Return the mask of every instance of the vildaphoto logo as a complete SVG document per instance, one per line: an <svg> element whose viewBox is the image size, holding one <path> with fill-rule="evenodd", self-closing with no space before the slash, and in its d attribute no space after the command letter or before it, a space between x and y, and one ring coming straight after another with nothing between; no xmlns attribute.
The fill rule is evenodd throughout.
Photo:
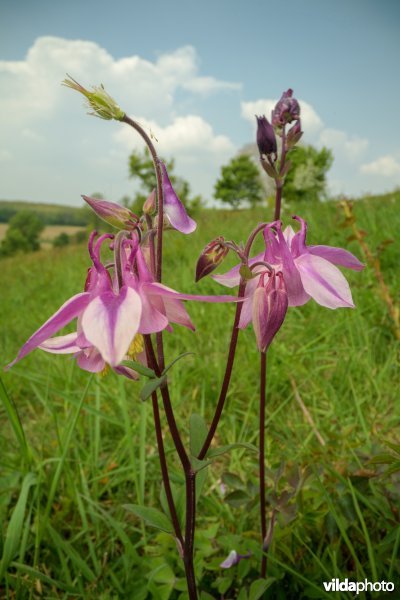
<svg viewBox="0 0 400 600"><path fill-rule="evenodd" d="M390 592L394 591L394 583L385 581L375 582L371 582L366 579L363 581L349 581L347 577L343 582L337 578L327 582L323 582L324 587L327 592L347 591L359 593L365 591L378 592L385 591Z"/></svg>

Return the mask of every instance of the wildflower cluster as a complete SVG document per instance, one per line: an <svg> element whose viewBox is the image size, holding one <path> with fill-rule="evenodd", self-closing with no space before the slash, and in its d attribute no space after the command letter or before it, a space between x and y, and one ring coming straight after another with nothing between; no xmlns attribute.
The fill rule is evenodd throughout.
<svg viewBox="0 0 400 600"><path fill-rule="evenodd" d="M262 577L266 576L266 555L273 533L273 518L267 531L265 492L265 399L266 353L284 322L289 307L301 306L312 299L326 308L354 307L350 287L337 266L358 270L364 268L359 260L346 250L324 245L306 245L307 224L300 216L292 217L300 224L297 232L290 225L283 229L280 214L282 190L290 164L287 155L301 139L300 106L291 89L284 92L272 112L270 123L265 116L257 117L257 140L262 168L276 182L275 218L255 226L244 245L219 236L206 245L197 262L196 281L212 273L223 261L229 252L235 252L239 263L226 273L211 275L215 281L230 288L239 286L237 296L204 296L181 293L161 283L164 229L171 228L188 235L196 229L196 223L187 213L174 190L163 162L159 160L153 143L138 123L128 117L102 87L94 87L91 93L71 78L63 83L85 95L93 114L105 119L115 119L131 126L140 134L150 150L158 186L145 202L141 217L114 203L82 196L95 213L118 231L99 235L93 231L87 243L91 263L83 290L65 302L24 344L9 367L37 348L52 353L73 355L80 369L100 374L110 367L117 374L137 381L141 372L153 378L144 398L151 396L158 449L171 526L183 560L190 600L198 598L194 560L194 544L197 471L209 467L212 457L209 451L223 411L231 378L239 332L252 323L260 356L260 424L259 459ZM166 378L162 331L172 331L171 324L178 324L193 330L194 326L184 305L185 300L212 302L236 302L236 307L224 378L212 422L196 451L185 449L177 424ZM185 478L186 507L185 530L181 529L170 482L159 415L158 397L161 396L170 432ZM220 566L226 569L251 556L233 550ZM264 248L261 253L251 256L253 242L258 235L263 235ZM55 335L76 319L76 332ZM157 353L152 347L156 337Z"/></svg>

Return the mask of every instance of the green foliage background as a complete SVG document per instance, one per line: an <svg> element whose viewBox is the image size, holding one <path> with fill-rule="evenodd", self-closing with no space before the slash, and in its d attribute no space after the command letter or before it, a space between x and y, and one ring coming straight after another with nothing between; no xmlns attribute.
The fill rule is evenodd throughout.
<svg viewBox="0 0 400 600"><path fill-rule="evenodd" d="M137 504L160 509L160 475L150 407L138 399L140 386L111 374L102 378L80 371L69 357L49 355L38 350L2 376L7 393L1 388L2 443L0 458L1 567L0 598L160 599L186 600L183 572L172 536L147 526L122 505ZM394 582L400 587L399 473L383 478L384 467L368 462L386 448L385 440L399 444L398 377L398 345L373 272L369 268L360 273L346 271L357 309L329 311L312 302L291 310L268 356L267 418L268 509L278 509L278 521L268 559L269 588L260 594L266 599L347 598L351 595L325 594L322 582L332 578ZM258 576L259 535L257 501L257 456L240 448L220 458L206 473L207 478L199 500L196 569L203 598L247 598L246 590ZM82 290L89 259L84 245L53 249L51 255L42 252L2 261L1 340L3 363L10 362L29 335L70 296ZM186 444L190 413L197 412L209 422L217 399L234 310L232 306L192 303L187 305L198 332L177 327L166 337L168 361L185 351L195 351L195 356L177 363L170 375L172 397ZM188 293L226 293L209 278L194 284L195 261L207 242L218 235L243 241L256 223L272 218L271 210L261 209L240 211L201 211L196 232L188 237L169 231L165 244L165 284ZM258 359L253 332L250 327L241 334L227 407L216 437L218 446L235 442L258 443ZM356 241L348 241L350 231L341 227L344 217L334 203L304 203L285 205L282 217L287 224L291 214L300 214L309 222L309 242L346 247L363 259ZM354 204L358 225L367 232L366 240L374 250L386 238L396 239L399 229L399 193L385 197L365 199ZM390 243L381 255L382 270L393 296L399 290L398 247ZM218 566L233 548L242 553L253 552L254 556L226 572ZM177 498L181 492L182 481L164 420L163 426ZM325 444L321 445L295 399L293 381ZM306 477L303 486L295 493L299 475ZM25 438L14 413L17 408Z"/></svg>

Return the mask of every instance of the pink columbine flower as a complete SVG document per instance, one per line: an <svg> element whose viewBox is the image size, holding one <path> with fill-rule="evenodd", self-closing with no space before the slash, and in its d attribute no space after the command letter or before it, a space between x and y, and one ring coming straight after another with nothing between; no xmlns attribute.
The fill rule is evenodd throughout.
<svg viewBox="0 0 400 600"><path fill-rule="evenodd" d="M299 217L294 217L300 224L300 229L296 234L290 225L282 232L280 220L267 225L264 231L265 251L249 261L250 266L261 261L265 261L274 269L276 273L281 272L284 280L289 306L297 306L302 305L312 298L321 305L333 309L340 307L354 307L351 292L348 284L341 272L335 265L346 267L355 270L361 270L365 267L354 255L344 249L322 245L306 246L306 238L307 226L305 221ZM253 297L259 285L260 277L267 269L260 265L254 267L255 277L247 282L244 301L239 324L240 329L246 327L252 319L253 307ZM238 265L225 274L211 276L218 282L229 287L233 287L239 284L241 278Z"/></svg>
<svg viewBox="0 0 400 600"><path fill-rule="evenodd" d="M206 296L182 294L159 283L155 282L145 261L135 233L131 238L120 238L114 242L115 263L112 277L100 259L100 249L104 241L115 237L109 234L104 234L94 243L96 233L92 233L89 242L89 251L93 264L89 270L84 292L73 296L28 339L8 368L12 366L37 347L49 352L74 355L80 367L91 372L102 371L107 363L115 370L133 378L135 373L127 370L120 364L127 356L137 334L151 334L171 327L169 323L177 323L192 329L195 329L181 300L196 300L210 302L238 301L233 296ZM64 336L52 337L59 331L77 317L77 332Z"/></svg>

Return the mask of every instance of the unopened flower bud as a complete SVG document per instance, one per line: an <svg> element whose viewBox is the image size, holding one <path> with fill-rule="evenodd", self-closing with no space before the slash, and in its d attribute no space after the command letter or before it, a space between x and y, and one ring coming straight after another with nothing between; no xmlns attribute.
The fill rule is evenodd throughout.
<svg viewBox="0 0 400 600"><path fill-rule="evenodd" d="M137 216L130 210L115 203L103 200L92 198L84 195L82 197L89 205L97 215L100 218L111 225L121 230L133 230L136 226L139 220Z"/></svg>
<svg viewBox="0 0 400 600"><path fill-rule="evenodd" d="M155 214L154 213L156 209L156 190L154 189L150 194L146 200L143 206L143 213L149 215Z"/></svg>
<svg viewBox="0 0 400 600"><path fill-rule="evenodd" d="M88 90L75 81L69 74L67 79L63 80L62 84L79 92L87 98L88 105L91 110L90 114L106 120L114 119L120 121L122 120L125 114L115 101L105 90L103 85L97 86L92 86L93 91Z"/></svg>
<svg viewBox="0 0 400 600"><path fill-rule="evenodd" d="M289 89L283 93L280 99L275 106L272 112L272 124L274 128L279 129L288 123L290 123L294 120L299 119L300 115L300 107L298 101L292 97L293 93L293 89Z"/></svg>
<svg viewBox="0 0 400 600"><path fill-rule="evenodd" d="M229 252L229 248L225 245L223 237L218 237L207 245L202 252L198 260L196 267L196 275L195 280L196 282L210 273L215 270Z"/></svg>
<svg viewBox="0 0 400 600"><path fill-rule="evenodd" d="M298 143L301 138L303 134L302 130L301 129L301 123L300 119L297 119L296 123L290 128L287 134L286 139L286 145L287 149L291 149L292 148Z"/></svg>
<svg viewBox="0 0 400 600"><path fill-rule="evenodd" d="M274 129L265 116L260 117L256 116L257 122L257 144L260 152L260 156L274 154L276 155L277 150L277 146L275 134Z"/></svg>

